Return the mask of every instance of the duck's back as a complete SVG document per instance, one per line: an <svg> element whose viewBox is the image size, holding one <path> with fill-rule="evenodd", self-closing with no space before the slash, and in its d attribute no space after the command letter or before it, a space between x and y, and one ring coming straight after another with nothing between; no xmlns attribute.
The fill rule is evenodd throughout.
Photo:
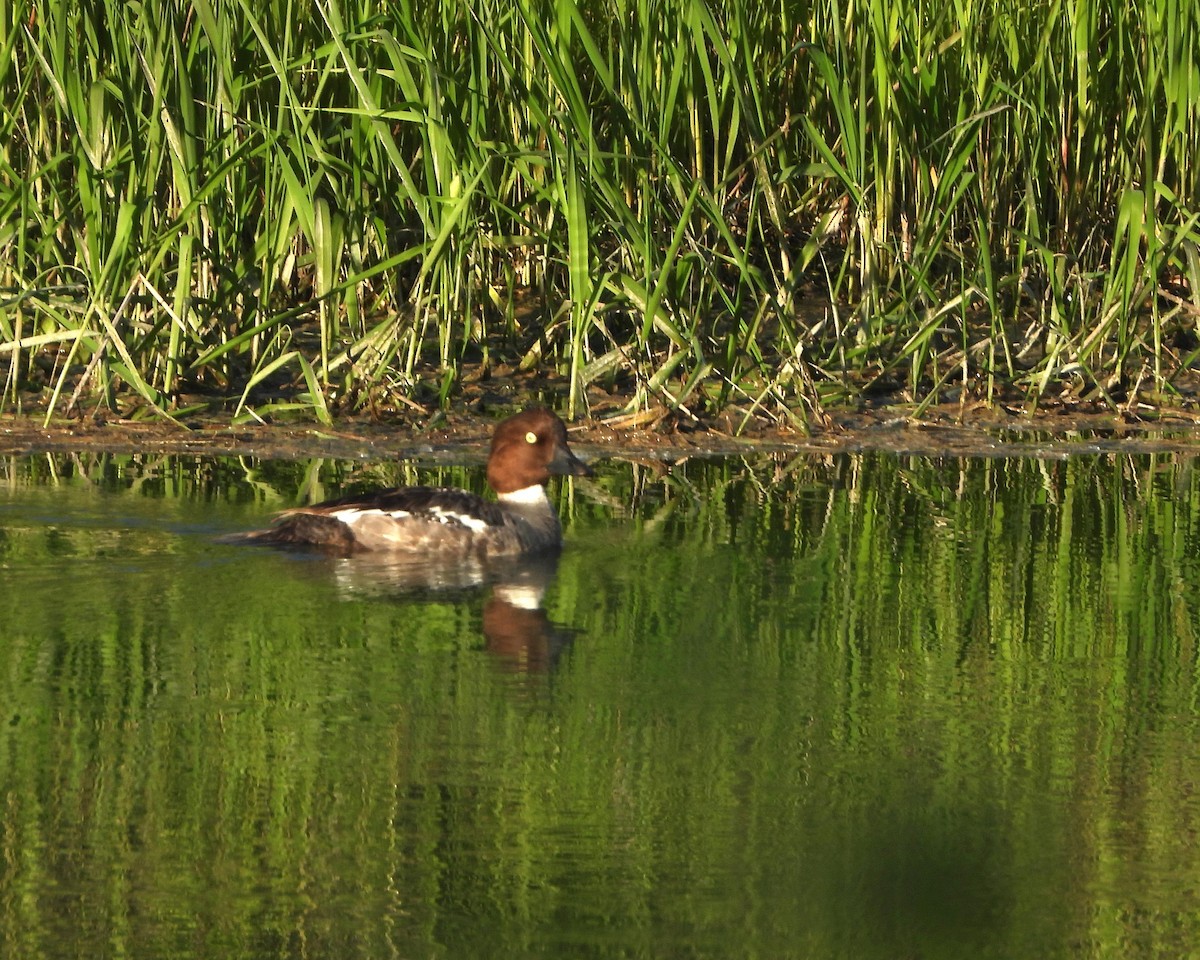
<svg viewBox="0 0 1200 960"><path fill-rule="evenodd" d="M273 529L261 533L258 540L279 545L316 546L340 552L387 550L442 555L473 553L496 555L522 553L558 546L562 537L558 520L548 501L510 505L489 501L463 490L431 487L405 487L342 498L285 512Z"/></svg>

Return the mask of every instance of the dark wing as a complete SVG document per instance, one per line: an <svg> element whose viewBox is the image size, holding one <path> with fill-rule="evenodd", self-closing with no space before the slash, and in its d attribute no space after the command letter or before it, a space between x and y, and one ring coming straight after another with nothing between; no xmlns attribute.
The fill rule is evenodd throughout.
<svg viewBox="0 0 1200 960"><path fill-rule="evenodd" d="M365 550L402 550L417 553L464 553L491 549L495 543L506 543L505 538L521 538L521 531L497 504L461 490L427 487L409 487L353 495L282 512L271 528L229 538L230 542L249 542L279 546L316 547L342 556Z"/></svg>

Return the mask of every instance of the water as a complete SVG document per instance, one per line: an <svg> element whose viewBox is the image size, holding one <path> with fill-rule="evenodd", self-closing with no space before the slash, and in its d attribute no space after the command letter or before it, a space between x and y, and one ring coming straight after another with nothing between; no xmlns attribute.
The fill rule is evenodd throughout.
<svg viewBox="0 0 1200 960"><path fill-rule="evenodd" d="M392 482L445 482L480 489L478 470L118 456L10 458L0 463L0 957L510 957L1152 957L1189 955L1200 941L1200 676L1197 669L1200 485L1188 460L1153 455L943 461L867 456L689 462L670 471L609 461L596 481L555 488L570 542L559 563L465 570L282 554L214 542L216 535L253 526L299 497Z"/></svg>

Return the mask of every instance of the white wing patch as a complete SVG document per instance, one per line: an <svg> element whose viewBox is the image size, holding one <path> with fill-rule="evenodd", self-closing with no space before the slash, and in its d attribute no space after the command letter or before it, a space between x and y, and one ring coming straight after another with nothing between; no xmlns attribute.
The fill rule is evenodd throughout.
<svg viewBox="0 0 1200 960"><path fill-rule="evenodd" d="M440 507L434 506L430 511L433 517L444 523L458 523L474 531L482 531L487 529L488 524L479 518L468 515L445 510Z"/></svg>
<svg viewBox="0 0 1200 960"><path fill-rule="evenodd" d="M364 511L352 508L348 508L331 512L330 516L348 525L352 526L364 513L371 512L379 512L377 511Z"/></svg>
<svg viewBox="0 0 1200 960"><path fill-rule="evenodd" d="M373 508L362 509L358 508L345 508L331 512L330 516L352 527L358 521L365 518L376 518L386 516L399 520L411 516L407 511L392 511L388 512Z"/></svg>
<svg viewBox="0 0 1200 960"><path fill-rule="evenodd" d="M457 524L477 532L485 531L488 527L487 522L476 517L433 506L428 511L417 514L402 510L385 511L375 508L347 508L334 511L329 515L352 527L358 522L367 519L375 519L386 517L396 521L402 521L415 518L432 520L444 524Z"/></svg>

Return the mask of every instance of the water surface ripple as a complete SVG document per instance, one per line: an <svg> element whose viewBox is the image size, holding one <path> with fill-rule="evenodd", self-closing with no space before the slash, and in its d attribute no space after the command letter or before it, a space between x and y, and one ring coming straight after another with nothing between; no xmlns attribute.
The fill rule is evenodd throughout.
<svg viewBox="0 0 1200 960"><path fill-rule="evenodd" d="M693 461L667 471L612 460L594 480L556 487L569 545L557 561L465 568L384 558L336 559L222 545L217 535L254 526L299 498L395 482L441 482L481 489L482 477L465 467L100 455L0 460L0 956L25 958L536 957L1184 957L1200 942L1198 633L1200 485L1186 457L1111 452L1060 459L922 459L877 454Z"/></svg>

